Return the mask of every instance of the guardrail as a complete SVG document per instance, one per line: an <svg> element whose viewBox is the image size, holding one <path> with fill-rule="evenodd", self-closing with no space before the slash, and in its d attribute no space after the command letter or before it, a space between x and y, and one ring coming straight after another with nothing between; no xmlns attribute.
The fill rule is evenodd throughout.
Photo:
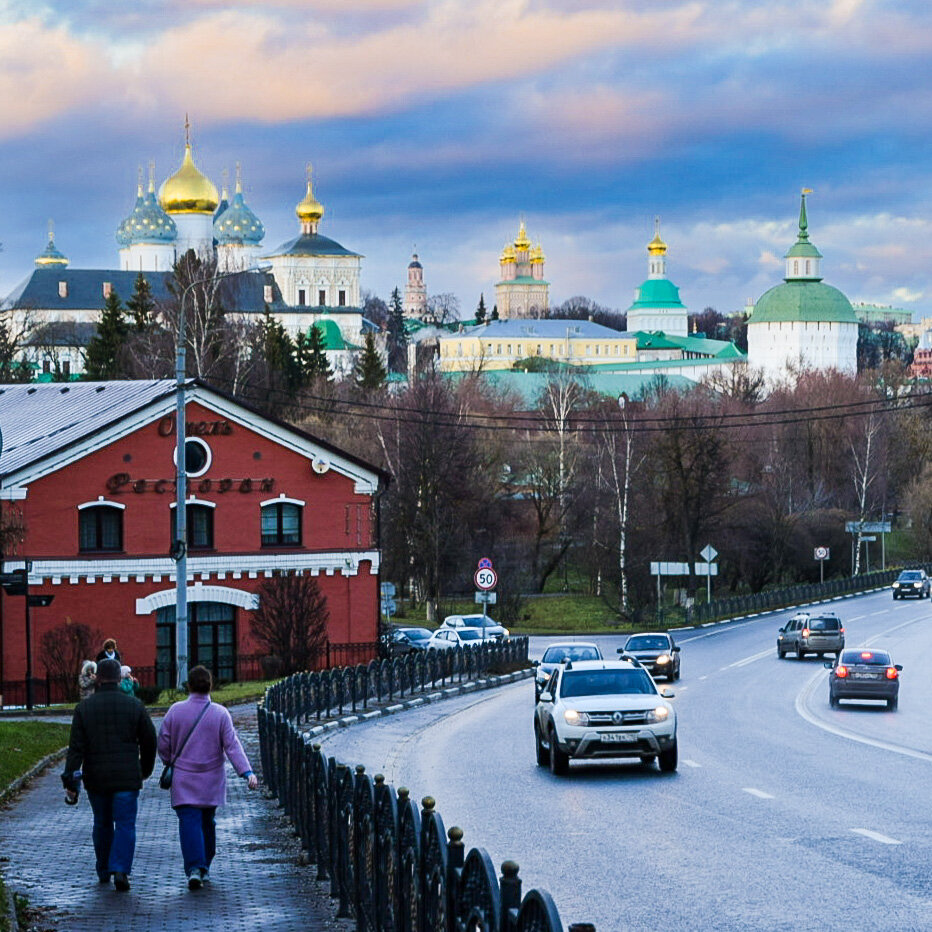
<svg viewBox="0 0 932 932"><path fill-rule="evenodd" d="M830 580L823 583L801 584L749 595L737 596L692 606L686 610L686 624L700 624L708 621L771 610L891 585L902 569L897 569L860 574L856 576ZM922 565L928 572L930 565Z"/></svg>
<svg viewBox="0 0 932 932"><path fill-rule="evenodd" d="M360 932L558 932L564 930L554 902L546 891L532 890L523 896L517 862L504 861L499 878L486 851L478 846L466 853L460 828L446 829L432 797L423 797L420 810L405 787L396 790L379 775L371 777L361 765L354 769L326 754L299 729L301 724L380 702L398 700L450 683L478 678L496 666L527 661L528 638L513 638L491 645L414 655L317 673L296 674L269 688L257 711L263 778L294 825L309 859L317 868L317 879L330 882L330 894L339 901L338 917L352 919ZM593 925L570 925L570 932L594 932Z"/></svg>

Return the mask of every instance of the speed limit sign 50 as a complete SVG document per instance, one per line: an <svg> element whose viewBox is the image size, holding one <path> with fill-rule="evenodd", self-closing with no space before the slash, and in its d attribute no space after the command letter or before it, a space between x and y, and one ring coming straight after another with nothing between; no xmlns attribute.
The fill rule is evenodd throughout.
<svg viewBox="0 0 932 932"><path fill-rule="evenodd" d="M474 581L477 588L481 590L491 590L496 586L497 580L497 575L494 569L490 567L485 567L477 570L474 576Z"/></svg>

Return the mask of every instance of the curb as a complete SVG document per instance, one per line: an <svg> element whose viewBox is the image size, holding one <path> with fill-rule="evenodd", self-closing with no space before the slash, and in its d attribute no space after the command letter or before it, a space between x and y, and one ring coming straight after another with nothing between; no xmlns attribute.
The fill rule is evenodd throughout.
<svg viewBox="0 0 932 932"><path fill-rule="evenodd" d="M68 747L63 747L42 759L28 771L17 778L0 792L0 804L2 804L24 787L27 783L40 774L48 767L65 757Z"/></svg>
<svg viewBox="0 0 932 932"><path fill-rule="evenodd" d="M375 710L367 710L363 712L347 715L321 723L302 732L305 743L328 732L378 718L396 714L428 704L431 704L484 689L490 689L533 677L534 667L515 672L471 681L397 703Z"/></svg>

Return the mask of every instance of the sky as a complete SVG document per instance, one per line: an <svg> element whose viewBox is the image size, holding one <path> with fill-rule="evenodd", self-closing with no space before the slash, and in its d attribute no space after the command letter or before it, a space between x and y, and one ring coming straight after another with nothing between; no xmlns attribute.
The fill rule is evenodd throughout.
<svg viewBox="0 0 932 932"><path fill-rule="evenodd" d="M647 245L659 215L669 274L690 310L736 311L782 280L784 254L796 237L800 190L807 187L811 239L824 255L824 279L856 300L910 309L917 319L932 312L932 4L921 0L440 0L0 0L0 296L28 276L54 222L55 242L77 268L118 268L115 229L133 207L138 169L154 159L159 184L182 163L185 114L189 114L195 162L216 184L240 162L246 201L265 225L269 251L298 233L294 208L304 195L306 164L312 163L315 193L327 210L319 231L364 256L361 286L382 298L404 283L411 251L418 249L429 294L454 293L470 317L482 293L491 308L500 252L524 218L530 238L543 246L552 305L579 294L624 311L647 274Z"/></svg>

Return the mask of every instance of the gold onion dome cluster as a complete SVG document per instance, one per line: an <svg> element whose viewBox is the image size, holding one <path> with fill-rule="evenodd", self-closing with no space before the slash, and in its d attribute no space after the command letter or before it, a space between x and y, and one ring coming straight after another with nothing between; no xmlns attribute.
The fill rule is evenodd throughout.
<svg viewBox="0 0 932 932"><path fill-rule="evenodd" d="M198 170L193 161L190 143L186 143L183 163L179 170L163 182L159 192L159 201L163 209L168 213L206 213L213 214L219 203L219 196L216 188L210 180Z"/></svg>
<svg viewBox="0 0 932 932"><path fill-rule="evenodd" d="M524 221L521 221L519 232L514 242L514 246L517 251L527 251L531 246L531 242L527 234Z"/></svg>
<svg viewBox="0 0 932 932"><path fill-rule="evenodd" d="M307 180L307 190L305 195L301 202L296 206L296 214L299 220L303 223L319 223L324 214L324 207L315 197L313 193L311 179Z"/></svg>
<svg viewBox="0 0 932 932"><path fill-rule="evenodd" d="M511 243L507 243L504 248L499 262L516 262L516 255L515 248Z"/></svg>
<svg viewBox="0 0 932 932"><path fill-rule="evenodd" d="M531 251L530 258L531 264L541 264L545 262L545 257L543 251L542 246L539 242L536 247Z"/></svg>

